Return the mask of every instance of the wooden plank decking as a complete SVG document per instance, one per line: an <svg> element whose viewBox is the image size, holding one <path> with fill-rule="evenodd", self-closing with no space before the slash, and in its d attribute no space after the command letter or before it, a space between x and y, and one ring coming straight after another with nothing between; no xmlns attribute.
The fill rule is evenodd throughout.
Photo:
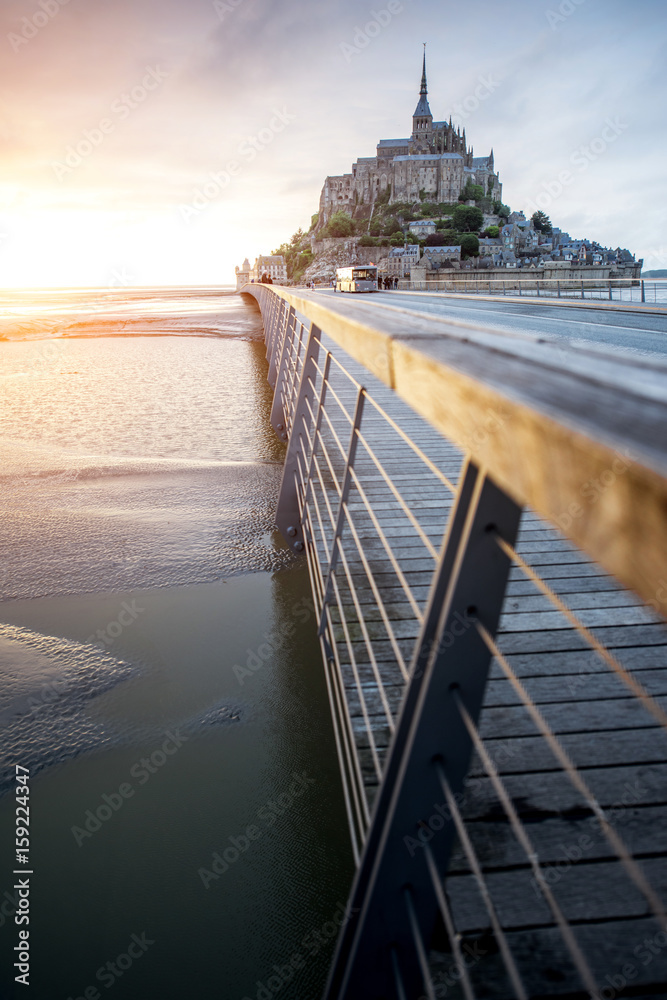
<svg viewBox="0 0 667 1000"><path fill-rule="evenodd" d="M511 571L497 643L662 898L667 900L667 735L570 623L517 567ZM624 966L634 989L654 991L667 979L667 934L660 949L648 953L643 943L661 932L585 805L540 735L498 664L493 663L479 729L553 883L552 888L602 987L619 981ZM667 699L667 631L662 620L536 514L528 510L524 512L516 550L592 632L664 706ZM582 988L553 920L532 880L533 874L508 825L488 778L474 757L462 811L487 879L487 884L532 996L576 996ZM345 633L357 666L381 765L392 735L363 634L369 634L386 698L395 720L406 685L357 549L346 525L342 542L363 620L363 628L344 572L336 572L346 625L334 629L368 802L372 804L379 783ZM441 544L454 499L417 458L398 445L395 433L378 418L362 424L362 431L437 552ZM513 995L492 940L487 911L460 847L456 850L446 884L456 926L475 957L473 975L482 996L510 999ZM360 448L354 467L378 522L423 613L435 565L370 458ZM420 627L359 491L353 485L348 506L404 660L408 665ZM351 359L344 359L348 368L454 483L461 468L461 453ZM436 983L449 984L447 996L462 995L451 972L454 957L436 941L431 960ZM345 444L349 437L349 423L332 409L329 414ZM323 572L331 552L330 540L316 546ZM334 511L338 499L329 477L322 478ZM351 411L355 394L341 386L339 394ZM344 464L338 455L333 468L340 475ZM331 434L323 433L334 454Z"/></svg>
<svg viewBox="0 0 667 1000"><path fill-rule="evenodd" d="M603 834L586 795L574 787L553 749L563 749L659 899L667 902L667 732L589 643L585 629L628 669L660 706L667 708L667 632L664 621L596 563L596 559L650 601L663 585L667 401L667 365L661 360L616 359L583 349L567 353L550 338L476 328L407 309L356 301L330 302L318 295L277 291L278 297L333 337L322 342L455 486L459 478L464 448L507 495L555 520L579 507L568 528L569 540L527 506L515 550L583 624L578 629L517 565L511 569L496 643L507 667L493 660L479 722L479 735L504 784L556 900L588 964L598 992L583 992L583 980L537 884L526 848L519 845L483 761L474 753L459 811L480 864L484 882L529 997L597 998L667 996L667 930L650 911L646 896ZM406 685L406 678L455 495L366 402L335 574L328 581L329 639L333 643L367 802L372 810ZM315 578L326 582L339 501L357 387L332 367L332 392L328 396L310 499L310 556L317 564ZM450 861L444 888L476 996L510 1000L518 993L509 983L489 914L468 856L459 843ZM436 996L463 996L455 951L442 926L435 931L429 961ZM443 795L422 818L412 824L434 839L448 822ZM606 477L623 460L618 488L608 482L593 509L581 487L592 476ZM548 739L539 731L528 709L544 716ZM267 291L251 291L278 315ZM386 480L363 446L366 441L384 468Z"/></svg>

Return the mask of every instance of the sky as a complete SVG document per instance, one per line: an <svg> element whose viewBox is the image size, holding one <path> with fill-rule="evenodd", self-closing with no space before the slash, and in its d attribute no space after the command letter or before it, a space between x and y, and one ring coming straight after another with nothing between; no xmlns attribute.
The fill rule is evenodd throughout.
<svg viewBox="0 0 667 1000"><path fill-rule="evenodd" d="M437 121L454 116L479 157L493 148L506 203L516 210L543 208L555 223L572 235L630 249L651 268L667 267L666 199L667 5L661 0L466 0L379 0L375 3L313 0L0 0L0 287L32 286L215 285L234 282L234 265L275 248L299 227L308 228L326 176L349 172L357 157L374 155L378 139L409 136L420 83L423 44L426 40L430 107Z"/></svg>

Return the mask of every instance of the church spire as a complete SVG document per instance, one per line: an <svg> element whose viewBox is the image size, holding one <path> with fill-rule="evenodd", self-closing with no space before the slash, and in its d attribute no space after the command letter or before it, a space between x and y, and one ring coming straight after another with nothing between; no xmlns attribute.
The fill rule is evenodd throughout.
<svg viewBox="0 0 667 1000"><path fill-rule="evenodd" d="M420 92L420 96L426 98L428 93L427 88L426 64L425 57L425 53L426 43L424 43L423 65L423 69Z"/></svg>
<svg viewBox="0 0 667 1000"><path fill-rule="evenodd" d="M413 137L420 136L429 136L432 128L432 116L428 102L427 93L427 84L425 54L425 48L426 42L424 45L423 68L420 90L420 96L418 104L413 115Z"/></svg>

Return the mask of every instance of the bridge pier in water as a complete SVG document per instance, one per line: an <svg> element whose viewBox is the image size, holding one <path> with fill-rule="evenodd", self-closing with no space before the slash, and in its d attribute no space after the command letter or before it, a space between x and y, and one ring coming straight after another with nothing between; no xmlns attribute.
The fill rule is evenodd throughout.
<svg viewBox="0 0 667 1000"><path fill-rule="evenodd" d="M387 306L249 285L263 313L273 400L271 425L288 447L276 522L290 544L307 556L357 874L327 986L326 1000L455 997L607 996L628 986L652 996L667 979L667 725L666 536L667 406L658 379L641 361L607 359L567 358L556 345L521 342ZM661 938L649 964L640 960L643 943Z"/></svg>

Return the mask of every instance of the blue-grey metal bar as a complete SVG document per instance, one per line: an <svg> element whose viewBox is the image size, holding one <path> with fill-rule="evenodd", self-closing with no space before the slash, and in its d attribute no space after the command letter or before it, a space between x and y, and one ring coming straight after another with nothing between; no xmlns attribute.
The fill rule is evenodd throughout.
<svg viewBox="0 0 667 1000"><path fill-rule="evenodd" d="M366 390L362 387L358 390L346 463L342 483L335 528L326 579L323 603L318 633L322 634L326 621L326 607L331 597L331 585L332 577L336 570L339 554L340 539L345 522L345 509L352 481L351 473L356 455L358 444L358 431L361 424Z"/></svg>
<svg viewBox="0 0 667 1000"><path fill-rule="evenodd" d="M438 913L438 902L422 855L421 823L441 794L436 762L440 761L454 793L462 790L473 747L452 694L458 690L473 719L479 717L491 656L473 623L478 620L495 635L511 563L510 558L497 559L495 537L516 538L521 510L498 486L469 464L457 502L451 531L433 587L432 613L436 613L435 595L444 595L429 652L421 675L416 669L403 706L369 834L351 896L351 918L341 934L325 995L326 1000L377 1000L390 995L393 988L389 944L395 947L408 997L418 996L423 986L422 970L413 945L413 935L401 897L405 886L411 886L415 911L423 939L429 941ZM446 872L455 832L451 821L429 842L439 873ZM433 629L432 619L428 616L423 629ZM429 646L426 634L421 641Z"/></svg>
<svg viewBox="0 0 667 1000"><path fill-rule="evenodd" d="M319 328L311 323L295 407L291 433L289 438L276 514L276 523L283 535L297 551L302 551L305 542L296 493L297 487L295 474L297 469L299 452L304 453L304 438L308 429L315 393L315 377L321 344ZM322 408L322 400L320 400L318 419Z"/></svg>

